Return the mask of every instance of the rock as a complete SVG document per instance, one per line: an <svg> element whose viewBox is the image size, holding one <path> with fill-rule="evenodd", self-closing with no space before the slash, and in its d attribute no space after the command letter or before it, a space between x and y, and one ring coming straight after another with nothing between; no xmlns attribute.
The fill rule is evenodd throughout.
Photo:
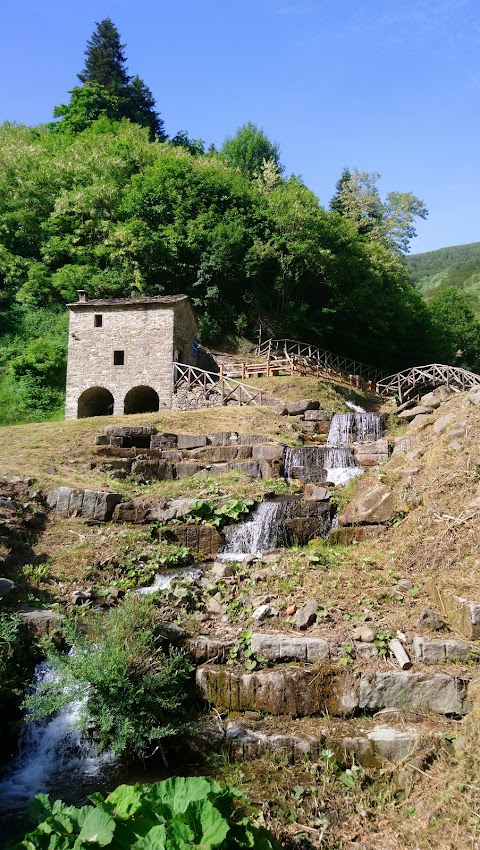
<svg viewBox="0 0 480 850"><path fill-rule="evenodd" d="M63 623L63 616L57 612L47 609L39 610L19 611L19 615L22 620L28 627L31 632L37 637L53 636L61 630Z"/></svg>
<svg viewBox="0 0 480 850"><path fill-rule="evenodd" d="M386 673L377 672L370 676L361 675L360 686L359 708L371 711L377 711L384 708L420 709L433 711L440 714L457 715L465 713L467 709L466 697L467 695L468 679L441 673L430 675L423 673L398 672Z"/></svg>
<svg viewBox="0 0 480 850"><path fill-rule="evenodd" d="M310 500L319 501L326 501L330 499L332 494L329 490L320 484L308 483L305 486L305 495L306 499Z"/></svg>
<svg viewBox="0 0 480 850"><path fill-rule="evenodd" d="M474 389L469 392L467 396L469 400L473 405L478 406L480 405L480 389Z"/></svg>
<svg viewBox="0 0 480 850"><path fill-rule="evenodd" d="M418 431L423 429L432 422L429 417L422 414L420 414L410 421L408 428L408 432L414 431Z"/></svg>
<svg viewBox="0 0 480 850"><path fill-rule="evenodd" d="M213 575L218 578L223 578L231 576L235 574L235 570L233 569L232 565L228 563L223 563L217 562L213 564L212 571Z"/></svg>
<svg viewBox="0 0 480 850"><path fill-rule="evenodd" d="M204 464L211 463L228 463L236 460L240 461L249 459L252 454L252 446L243 446L231 445L229 446L209 446L197 449L189 453L189 457Z"/></svg>
<svg viewBox="0 0 480 850"><path fill-rule="evenodd" d="M253 620L259 623L264 621L265 619L276 616L276 610L266 603L257 607L253 613Z"/></svg>
<svg viewBox="0 0 480 850"><path fill-rule="evenodd" d="M89 519L103 522L111 519L115 507L121 500L121 494L109 491L82 490L65 487L60 487L48 492L47 501L49 507L62 515L66 516L75 514Z"/></svg>
<svg viewBox="0 0 480 850"><path fill-rule="evenodd" d="M295 623L297 628L301 630L305 630L315 622L317 618L318 603L314 600L309 600L302 608L298 609L295 615Z"/></svg>
<svg viewBox="0 0 480 850"><path fill-rule="evenodd" d="M452 624L469 639L473 639L480 638L480 604L476 602L468 600L449 591L437 590L436 594L439 598L442 607Z"/></svg>
<svg viewBox="0 0 480 850"><path fill-rule="evenodd" d="M446 437L447 439L456 440L460 440L465 438L466 432L465 428L456 428L447 432Z"/></svg>
<svg viewBox="0 0 480 850"><path fill-rule="evenodd" d="M453 420L455 415L453 411L451 411L439 417L435 422L433 428L434 433L437 435L441 434L448 426Z"/></svg>
<svg viewBox="0 0 480 850"><path fill-rule="evenodd" d="M375 639L376 635L375 631L371 627L367 625L358 625L353 629L352 634L354 640L359 641L363 643L373 643Z"/></svg>
<svg viewBox="0 0 480 850"><path fill-rule="evenodd" d="M329 424L331 418L329 414L322 410L318 409L306 409L304 415L305 421L316 422L320 422L324 423Z"/></svg>
<svg viewBox="0 0 480 850"><path fill-rule="evenodd" d="M234 646L234 640L214 639L204 636L199 636L192 638L187 638L183 645L188 656L198 664L202 664L211 661L216 661L223 664L227 661L230 649Z"/></svg>
<svg viewBox="0 0 480 850"><path fill-rule="evenodd" d="M264 445L257 445L252 447L252 459L259 461L283 461L285 446L280 444L266 444Z"/></svg>
<svg viewBox="0 0 480 850"><path fill-rule="evenodd" d="M433 412L433 408L422 405L416 405L415 407L405 410L398 414L398 419L409 421L413 419L418 415L428 415Z"/></svg>
<svg viewBox="0 0 480 850"><path fill-rule="evenodd" d="M219 615L224 613L224 608L222 604L214 597L209 597L206 601L205 606L207 610L210 614Z"/></svg>
<svg viewBox="0 0 480 850"><path fill-rule="evenodd" d="M438 631L445 627L446 623L437 613L426 607L421 613L416 624L418 628L424 627L434 631Z"/></svg>
<svg viewBox="0 0 480 850"><path fill-rule="evenodd" d="M89 594L83 591L73 591L70 595L70 600L73 605L77 606L85 604L91 601L92 597L91 593Z"/></svg>
<svg viewBox="0 0 480 850"><path fill-rule="evenodd" d="M366 523L375 524L387 522L395 517L395 503L393 491L376 479L365 478L358 485L354 498L347 506L339 518L339 525L344 526Z"/></svg>
<svg viewBox="0 0 480 850"><path fill-rule="evenodd" d="M294 661L300 661L312 663L321 659L330 658L330 646L328 642L319 638L296 637L288 634L277 633L267 634L263 633L253 633L251 637L251 649L255 654L277 662Z"/></svg>
<svg viewBox="0 0 480 850"><path fill-rule="evenodd" d="M172 433L160 433L151 436L150 445L151 449L164 449L175 448L177 445L177 435Z"/></svg>
<svg viewBox="0 0 480 850"><path fill-rule="evenodd" d="M348 545L355 542L362 542L366 540L375 539L384 535L388 531L385 525L372 525L371 526L349 527L336 528L331 530L328 535L328 542L335 543L341 545Z"/></svg>
<svg viewBox="0 0 480 850"><path fill-rule="evenodd" d="M439 386L434 390L422 396L421 402L425 405L434 409L439 407L441 403L447 400L451 396L451 391L445 386Z"/></svg>
<svg viewBox="0 0 480 850"><path fill-rule="evenodd" d="M248 460L238 463L231 463L229 466L232 471L236 470L249 476L253 478L258 478L260 473L258 461L254 460Z"/></svg>
<svg viewBox="0 0 480 850"><path fill-rule="evenodd" d="M0 578L0 598L4 598L10 594L15 588L15 584L12 580L5 578Z"/></svg>
<svg viewBox="0 0 480 850"><path fill-rule="evenodd" d="M353 446L353 451L356 462L358 466L365 467L375 466L387 461L389 456L389 446L387 438L371 442L355 443Z"/></svg>
<svg viewBox="0 0 480 850"><path fill-rule="evenodd" d="M160 537L171 542L175 542L179 545L188 547L194 556L200 559L211 560L215 559L216 553L224 546L224 540L218 530L212 526L206 525L198 525L191 523L184 523L164 529L159 529Z"/></svg>
<svg viewBox="0 0 480 850"><path fill-rule="evenodd" d="M314 400L305 399L295 402L287 402L287 411L288 415L297 416L303 414L308 410L318 410L320 406L319 402Z"/></svg>
<svg viewBox="0 0 480 850"><path fill-rule="evenodd" d="M407 579L402 579L393 586L392 590L397 593L406 593L414 587L413 583Z"/></svg>
<svg viewBox="0 0 480 850"><path fill-rule="evenodd" d="M291 616L296 613L297 609L297 605L294 603L287 607L285 613L287 616Z"/></svg>
<svg viewBox="0 0 480 850"><path fill-rule="evenodd" d="M374 643L355 642L354 644L356 657L358 660L369 661L373 660L378 658L378 650Z"/></svg>
<svg viewBox="0 0 480 850"><path fill-rule="evenodd" d="M471 645L463 641L455 640L430 640L420 636L415 636L413 640L414 651L418 660L424 663L453 662L463 662L467 661L471 650Z"/></svg>
<svg viewBox="0 0 480 850"><path fill-rule="evenodd" d="M177 478L192 476L203 470L205 468L202 464L191 462L185 462L177 463L175 469Z"/></svg>
<svg viewBox="0 0 480 850"><path fill-rule="evenodd" d="M179 434L177 438L177 444L178 448L183 450L194 449L203 447L207 445L207 437L204 435L193 435Z"/></svg>
<svg viewBox="0 0 480 850"><path fill-rule="evenodd" d="M144 458L133 460L131 471L133 476L137 479L141 479L145 481L154 480L169 480L173 479L174 475L173 465L170 461L162 459Z"/></svg>
<svg viewBox="0 0 480 850"><path fill-rule="evenodd" d="M273 668L249 672L207 663L197 668L196 675L197 688L204 699L220 710L243 712L248 710L265 712L273 715L308 716L322 714L344 717L351 716L358 706L359 692L359 679L347 671L334 670L327 664L313 668L304 668L296 666L277 666Z"/></svg>
<svg viewBox="0 0 480 850"><path fill-rule="evenodd" d="M403 454L412 449L417 445L420 440L420 434L413 434L396 438L394 442L393 455Z"/></svg>
<svg viewBox="0 0 480 850"><path fill-rule="evenodd" d="M258 560L258 558L255 554L251 553L248 553L243 559L242 563L245 567L254 563Z"/></svg>

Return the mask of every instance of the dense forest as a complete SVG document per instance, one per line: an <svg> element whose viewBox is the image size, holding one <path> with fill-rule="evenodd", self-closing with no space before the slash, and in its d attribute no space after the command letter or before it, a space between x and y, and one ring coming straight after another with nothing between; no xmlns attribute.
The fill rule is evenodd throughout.
<svg viewBox="0 0 480 850"><path fill-rule="evenodd" d="M477 318L480 316L480 242L454 246L420 254L410 256L406 258L408 268L413 282L426 300L430 301L437 291L452 287L460 292Z"/></svg>
<svg viewBox="0 0 480 850"><path fill-rule="evenodd" d="M76 289L85 289L90 298L189 293L200 317L202 344L219 347L243 337L254 339L261 323L264 333L305 340L392 371L414 363L448 361L480 371L480 329L463 294L453 286L442 287L428 307L411 280L404 256L415 233L414 219L428 214L423 203L409 192L391 192L382 200L377 187L378 175L345 168L327 209L297 175L285 176L278 146L256 124L245 124L217 150L179 130L169 138L150 90L138 76L129 76L123 45L115 25L108 19L98 24L85 52L85 65L67 103L55 108L53 122L35 127L5 123L0 129L0 423L61 416L66 365L67 303L76 299Z"/></svg>

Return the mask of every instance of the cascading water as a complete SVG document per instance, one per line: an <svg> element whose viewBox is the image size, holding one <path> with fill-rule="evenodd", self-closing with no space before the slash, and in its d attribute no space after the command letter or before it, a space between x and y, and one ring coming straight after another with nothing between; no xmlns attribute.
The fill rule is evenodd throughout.
<svg viewBox="0 0 480 850"><path fill-rule="evenodd" d="M135 592L139 595L149 595L149 594L164 590L169 589L172 583L176 579L190 578L195 579L201 578L202 570L198 568L184 568L174 571L170 571L160 574L155 575L153 584L145 587L140 588Z"/></svg>
<svg viewBox="0 0 480 850"><path fill-rule="evenodd" d="M76 726L82 706L81 702L72 702L52 718L45 720L34 720L24 726L20 735L18 755L0 782L1 820L7 820L24 810L27 803L36 793L49 793L55 798L60 797L68 802L78 801L99 788L100 775L104 779L107 774L115 769L116 761L111 753L98 754L95 744L82 737ZM38 664L35 670L33 688L40 688L43 683L55 681L56 675L46 663Z"/></svg>
<svg viewBox="0 0 480 850"><path fill-rule="evenodd" d="M243 522L227 527L224 532L226 541L226 546L219 556L223 560L242 560L245 555L250 553L257 554L275 545L278 525L278 518L281 508L281 502L264 502L258 506L249 519Z"/></svg>

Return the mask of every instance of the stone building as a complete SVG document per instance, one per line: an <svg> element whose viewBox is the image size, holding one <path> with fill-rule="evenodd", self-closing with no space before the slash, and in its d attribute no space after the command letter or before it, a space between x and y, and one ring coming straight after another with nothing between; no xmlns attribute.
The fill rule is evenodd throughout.
<svg viewBox="0 0 480 850"><path fill-rule="evenodd" d="M66 398L66 418L70 419L101 415L151 412L172 406L173 362L196 365L198 323L189 298L185 295L112 299L87 300L84 290L79 292L79 302L67 305L70 312Z"/></svg>

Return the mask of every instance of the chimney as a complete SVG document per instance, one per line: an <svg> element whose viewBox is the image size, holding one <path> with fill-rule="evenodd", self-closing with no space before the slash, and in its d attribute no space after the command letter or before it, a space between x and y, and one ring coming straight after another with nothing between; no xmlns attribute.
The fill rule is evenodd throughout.
<svg viewBox="0 0 480 850"><path fill-rule="evenodd" d="M84 303L87 301L86 294L85 290L77 290L78 300L80 303Z"/></svg>

